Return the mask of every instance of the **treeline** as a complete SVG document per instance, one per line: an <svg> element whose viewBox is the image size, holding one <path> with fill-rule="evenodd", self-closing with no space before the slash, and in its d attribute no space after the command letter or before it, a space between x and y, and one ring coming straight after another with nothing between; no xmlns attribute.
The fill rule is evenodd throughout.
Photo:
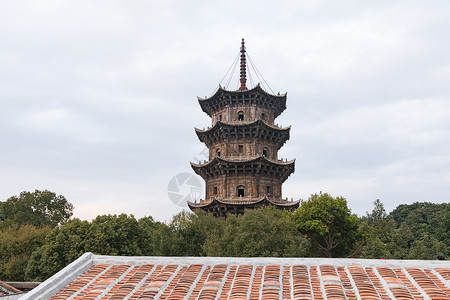
<svg viewBox="0 0 450 300"><path fill-rule="evenodd" d="M281 211L271 207L247 211L241 217L229 216L226 220L217 218L205 213L180 212L168 223L157 222L151 216L138 219L131 215L100 215L90 222L75 218L71 219L73 207L65 198L48 191L35 191L34 193L26 192L0 203L0 281L43 281L86 252L107 255L158 256L216 256L265 257L343 257L405 259L435 259L439 257L449 257L450 205L423 202L399 206L388 215L381 202L376 199L372 212L360 218L351 213L344 198L321 193L312 195L294 212Z"/></svg>

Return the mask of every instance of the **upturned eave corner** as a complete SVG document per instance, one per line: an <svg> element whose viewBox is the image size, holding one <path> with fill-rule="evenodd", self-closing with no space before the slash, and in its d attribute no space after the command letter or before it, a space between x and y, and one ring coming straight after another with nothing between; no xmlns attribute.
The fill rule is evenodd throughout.
<svg viewBox="0 0 450 300"><path fill-rule="evenodd" d="M197 98L200 103L203 102L212 100L216 98L220 95L224 93L240 94L251 93L258 91L270 97L274 97L282 99L286 99L287 97L287 92L275 94L272 94L263 89L259 82L253 88L244 90L228 90L219 85L217 89L214 94L209 97L203 97L197 96Z"/></svg>

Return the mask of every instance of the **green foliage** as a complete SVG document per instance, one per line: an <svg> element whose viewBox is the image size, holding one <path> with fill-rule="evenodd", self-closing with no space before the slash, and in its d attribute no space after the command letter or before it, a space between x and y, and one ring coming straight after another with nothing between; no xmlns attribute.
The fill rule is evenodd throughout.
<svg viewBox="0 0 450 300"><path fill-rule="evenodd" d="M26 279L33 281L42 281L46 279L86 252L86 242L90 229L90 223L86 221L82 221L78 219L72 219L53 229L45 240L45 244L33 253L26 269Z"/></svg>
<svg viewBox="0 0 450 300"><path fill-rule="evenodd" d="M406 226L412 230L417 235L425 234L434 236L439 234L439 229L443 219L445 210L448 205L444 203L442 204L437 204L426 202L417 202L408 205L406 204L400 205L390 214L395 221L398 228L402 226Z"/></svg>
<svg viewBox="0 0 450 300"><path fill-rule="evenodd" d="M131 215L103 215L97 217L91 222L74 219L66 221L49 232L49 227L44 227L11 225L0 232L0 277L13 280L44 280L86 252L105 255L214 256L237 256L293 257L316 256L339 257L354 255L355 249L359 249L358 257L367 258L426 259L435 259L437 255L449 256L447 245L450 221L450 206L445 204L415 203L411 205L400 205L391 215L387 214L381 202L376 199L372 212L359 219L349 210L346 199L321 193L312 195L307 201L303 201L298 209L292 213L280 211L272 207L246 211L242 216L230 215L226 220L214 217L210 214L202 212L191 213L184 211L174 216L169 224L154 221L152 217L145 217L137 220ZM11 220L9 213L7 220Z"/></svg>
<svg viewBox="0 0 450 300"><path fill-rule="evenodd" d="M385 210L383 205L378 198L374 203L374 207L371 213L364 218L362 218L362 226L366 232L369 232L372 236L376 236L380 238L384 242L389 242L393 233L395 227L395 223L392 217L387 214Z"/></svg>
<svg viewBox="0 0 450 300"><path fill-rule="evenodd" d="M5 216L3 216L1 206L2 208L3 203L4 202L0 201L0 228L2 227L1 224L2 226L2 221L6 220L5 219Z"/></svg>
<svg viewBox="0 0 450 300"><path fill-rule="evenodd" d="M138 220L139 231L141 236L140 245L140 250L144 256L150 256L154 255L161 256L165 256L167 252L166 250L170 245L170 239L166 239L169 235L169 229L167 225L163 223L159 222L155 222L151 216L147 216L149 217L144 217Z"/></svg>
<svg viewBox="0 0 450 300"><path fill-rule="evenodd" d="M140 244L142 240L142 234L137 220L131 215L121 214L119 215L104 215L98 216L91 222L89 233L86 239L86 251L92 252L96 254L113 255L142 255L140 248Z"/></svg>
<svg viewBox="0 0 450 300"><path fill-rule="evenodd" d="M138 221L131 215L122 214L120 215L102 215L94 219L91 223L77 219L72 219L53 229L47 237L44 245L33 253L26 269L26 277L28 280L39 281L46 279L86 252L92 252L96 254L109 255L157 255L153 234L157 231L159 225L153 221L151 217L144 218Z"/></svg>
<svg viewBox="0 0 450 300"><path fill-rule="evenodd" d="M195 213L182 212L174 216L164 237L171 242L169 247L165 247L165 255L190 256L301 256L309 251L309 243L306 238L295 230L295 225L290 219L282 217L282 212L270 207L261 209L246 211L244 215L238 217L231 215L225 220L201 211Z"/></svg>
<svg viewBox="0 0 450 300"><path fill-rule="evenodd" d="M413 242L408 254L408 259L412 259L429 260L436 259L437 256L445 256L447 251L447 246L445 243L438 241L435 237L429 236L421 239L416 240Z"/></svg>
<svg viewBox="0 0 450 300"><path fill-rule="evenodd" d="M389 243L392 241L395 228L395 221L389 216L387 214L382 203L377 199L374 203L374 207L371 213L361 219L360 229L365 239L365 241L358 256L365 258L391 258L392 256L388 248Z"/></svg>
<svg viewBox="0 0 450 300"><path fill-rule="evenodd" d="M44 242L45 236L52 230L48 226L39 228L32 225L26 225L20 226L16 225L12 225L0 231L0 261L2 262L0 265L0 279L4 281L24 281L25 279L24 272L32 252L42 245Z"/></svg>
<svg viewBox="0 0 450 300"><path fill-rule="evenodd" d="M302 201L299 208L293 213L292 217L297 225L297 229L302 233L307 235L317 250L327 257L342 257L351 254L361 236L359 229L359 220L357 216L351 212L347 205L346 199L342 197L338 197L334 198L327 193L321 194L314 194L306 201ZM314 256L319 255L315 251Z"/></svg>
<svg viewBox="0 0 450 300"><path fill-rule="evenodd" d="M439 255L446 257L450 254L447 246L448 242L448 231L445 224L447 210L449 206L448 204L437 204L426 202L415 202L417 203L400 205L390 214L396 223L396 234L395 238L389 246L394 249L392 251L394 258L417 259L434 259Z"/></svg>
<svg viewBox="0 0 450 300"><path fill-rule="evenodd" d="M448 245L450 246L450 204L447 204L444 214L443 220L442 223L440 227L440 231L442 234L442 241Z"/></svg>
<svg viewBox="0 0 450 300"><path fill-rule="evenodd" d="M440 255L445 257L448 256L448 226L446 229L446 215L449 204L418 203L419 202L408 205L400 205L389 215L387 215L381 202L378 199L374 204L374 208L371 214L361 218L361 229L365 238L365 243L359 255L364 258L382 258L380 257L399 259L426 259L431 260Z"/></svg>
<svg viewBox="0 0 450 300"><path fill-rule="evenodd" d="M224 220L215 217L211 214L206 213L202 211L198 211L196 214L184 211L172 217L173 219L169 226L171 233L171 246L169 250L169 255L184 256L201 256L206 255L204 245L209 236L217 235L223 232Z"/></svg>
<svg viewBox="0 0 450 300"><path fill-rule="evenodd" d="M3 228L15 224L20 225L29 224L40 227L45 226L50 226L54 227L71 217L73 213L73 205L67 202L65 197L46 190L44 191L35 190L35 192L22 192L18 197L16 196L11 197L0 205L0 216L5 220L1 223Z"/></svg>
<svg viewBox="0 0 450 300"><path fill-rule="evenodd" d="M207 255L224 256L303 256L308 253L310 246L307 238L297 232L295 225L289 218L284 217L281 211L269 207L252 211L248 211L242 216L236 217L230 216L226 221L203 212L192 213L182 212L174 216L171 222L167 225L154 221L150 216L137 220L132 216L124 215L107 215L99 216L91 222L72 219L55 228L50 232L45 240L45 244L33 253L26 269L26 280L44 280L86 252L107 255L124 255L203 256Z"/></svg>
<svg viewBox="0 0 450 300"><path fill-rule="evenodd" d="M246 211L244 215L240 216L229 216L226 221L224 232L217 231L209 237L205 246L207 255L210 256L224 256L247 257L263 256L264 257L282 257L305 256L309 251L310 245L306 237L300 234L296 230L296 224L291 220L283 216L283 212L273 207L267 207L259 209Z"/></svg>
<svg viewBox="0 0 450 300"><path fill-rule="evenodd" d="M379 259L382 258L391 258L392 256L389 250L388 249L388 245L382 241L381 241L379 237L375 236L376 237L371 237L366 240L364 245L362 248L360 253L358 253L358 257L363 258Z"/></svg>
<svg viewBox="0 0 450 300"><path fill-rule="evenodd" d="M387 247L393 259L406 259L408 258L411 242L415 238L412 232L409 228L405 227L400 227L402 228L395 229L390 242Z"/></svg>

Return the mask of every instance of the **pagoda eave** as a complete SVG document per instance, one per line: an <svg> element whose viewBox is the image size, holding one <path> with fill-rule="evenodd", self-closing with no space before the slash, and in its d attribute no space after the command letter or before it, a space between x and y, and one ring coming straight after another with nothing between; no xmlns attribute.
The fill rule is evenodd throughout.
<svg viewBox="0 0 450 300"><path fill-rule="evenodd" d="M269 163L267 164L272 164L276 166L285 166L295 164L295 159L287 161L288 160L276 160L276 161L269 159L266 157L262 155L258 156L251 157L247 156L235 156L234 158L216 157L213 160L209 161L204 161L206 162L202 164L200 163L198 164L191 162L191 166L196 167L203 167L214 164L217 162L234 163L236 164L243 163L260 162L258 161Z"/></svg>
<svg viewBox="0 0 450 300"><path fill-rule="evenodd" d="M211 117L213 116L214 112L228 105L232 105L253 104L259 101L263 107L263 103L273 106L275 117L279 116L286 108L287 92L279 95L274 95L267 93L259 84L252 89L232 91L225 90L220 86L214 95L208 98L197 97L202 110ZM249 97L252 95L259 95L259 97ZM222 96L226 95L226 97Z"/></svg>
<svg viewBox="0 0 450 300"><path fill-rule="evenodd" d="M210 212L217 216L226 217L227 213L231 212L236 213L243 213L245 209L255 209L271 205L279 209L289 210L293 211L299 207L300 201L290 201L282 199L275 200L265 195L264 196L251 200L245 199L247 200L232 200L222 199L215 197L209 200L202 200L198 203L188 201L188 205L191 210L200 209Z"/></svg>
<svg viewBox="0 0 450 300"><path fill-rule="evenodd" d="M228 90L224 88L220 85L216 91L212 96L203 98L202 97L198 97L196 98L200 101L198 102L208 101L217 98L223 93L229 93L233 94L233 93L237 94L246 93L257 91L259 91L263 93L268 96L284 99L288 98L287 97L287 93L286 92L278 95L274 95L267 92L263 89L259 83L256 86L250 89L240 90Z"/></svg>
<svg viewBox="0 0 450 300"><path fill-rule="evenodd" d="M194 129L200 141L209 146L213 145L214 141L220 137L221 139L226 138L234 139L246 136L250 136L253 138L261 139L268 138L273 141L275 138L275 144L279 150L289 138L291 126L285 127L272 126L261 120L257 120L250 122L227 122L217 121L213 126L203 130L196 128Z"/></svg>
<svg viewBox="0 0 450 300"><path fill-rule="evenodd" d="M267 124L265 121L258 119L253 121L247 122L239 121L229 122L217 121L213 126L209 127L205 130L195 128L195 131L201 133L206 133L212 131L217 130L220 128L229 127L227 128L236 127L248 127L250 126L261 125L268 129L272 129L278 131L289 131L291 128L291 126L283 127L272 125Z"/></svg>
<svg viewBox="0 0 450 300"><path fill-rule="evenodd" d="M236 160L228 159L220 157L216 157L212 160L201 164L196 164L191 162L191 166L194 172L206 180L212 178L222 175L227 175L231 176L244 173L255 174L262 174L262 176L274 176L284 182L295 170L295 160L285 161L274 161L262 156L258 156L254 158L242 158L236 157Z"/></svg>

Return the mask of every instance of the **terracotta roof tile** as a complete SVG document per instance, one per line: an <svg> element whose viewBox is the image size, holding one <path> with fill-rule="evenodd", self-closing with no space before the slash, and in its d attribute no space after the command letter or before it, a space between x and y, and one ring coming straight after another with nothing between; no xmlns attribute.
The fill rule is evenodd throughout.
<svg viewBox="0 0 450 300"><path fill-rule="evenodd" d="M136 258L92 256L91 265L69 282L65 283L50 299L236 299L366 299L450 299L450 264L446 262L434 262L334 259L308 259L250 258L170 258L154 257ZM50 281L47 285L56 285Z"/></svg>

